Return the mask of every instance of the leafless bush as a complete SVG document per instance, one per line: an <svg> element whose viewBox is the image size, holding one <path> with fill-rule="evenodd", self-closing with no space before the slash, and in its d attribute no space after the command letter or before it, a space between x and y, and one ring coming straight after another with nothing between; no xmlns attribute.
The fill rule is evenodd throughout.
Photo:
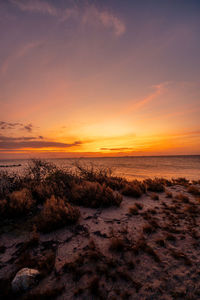
<svg viewBox="0 0 200 300"><path fill-rule="evenodd" d="M137 198L141 197L142 195L145 191L145 186L140 182L136 180L135 180L131 182L127 182L122 189L121 192L123 195Z"/></svg>
<svg viewBox="0 0 200 300"><path fill-rule="evenodd" d="M85 181L87 182L83 182L80 184L75 184L72 189L72 192L71 201L75 203L76 204L88 207L92 207L95 208L100 207L119 206L122 200L122 198L120 194L116 192L115 192L104 184L101 185L97 182L91 182Z"/></svg>
<svg viewBox="0 0 200 300"><path fill-rule="evenodd" d="M156 179L148 179L144 180L144 182L148 191L157 192L164 192L165 189L164 188L163 180L158 178L154 178Z"/></svg>
<svg viewBox="0 0 200 300"><path fill-rule="evenodd" d="M9 211L12 215L13 214L21 215L27 212L33 207L34 203L34 201L31 194L29 190L25 188L23 188L23 189L19 191L15 191L10 194L9 199Z"/></svg>
<svg viewBox="0 0 200 300"><path fill-rule="evenodd" d="M37 220L37 225L41 231L43 231L47 232L63 226L69 224L76 223L80 215L80 213L78 209L73 207L68 203L62 199L58 198L55 198L55 196L51 196L51 198L46 201L39 216Z"/></svg>

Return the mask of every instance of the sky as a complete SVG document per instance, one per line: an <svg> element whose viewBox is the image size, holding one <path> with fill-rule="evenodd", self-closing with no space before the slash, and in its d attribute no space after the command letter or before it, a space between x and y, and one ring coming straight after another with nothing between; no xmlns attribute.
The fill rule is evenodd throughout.
<svg viewBox="0 0 200 300"><path fill-rule="evenodd" d="M97 156L170 155L200 154L200 33L200 0L192 0L69 0L0 0L0 159L26 158L39 157L43 158Z"/></svg>

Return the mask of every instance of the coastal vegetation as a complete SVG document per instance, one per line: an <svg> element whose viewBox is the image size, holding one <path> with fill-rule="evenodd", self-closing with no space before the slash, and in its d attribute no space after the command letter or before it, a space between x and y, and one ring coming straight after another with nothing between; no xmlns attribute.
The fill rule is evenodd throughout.
<svg viewBox="0 0 200 300"><path fill-rule="evenodd" d="M0 178L0 219L1 223L0 264L0 287L3 299L62 299L62 295L66 295L67 299L105 299L158 298L166 293L169 297L185 298L189 289L192 299L199 298L199 287L191 289L192 283L197 281L199 275L196 266L199 262L200 253L199 242L200 201L199 200L200 184L183 178L169 180L162 178L129 181L114 175L111 170L90 165L85 166L77 163L73 171L60 169L46 161L38 160L32 160L22 176L1 171ZM27 270L37 270L39 276L32 286L27 289L19 290L16 294L12 287L13 279L21 272L27 272ZM165 278L167 272L171 285L175 285L176 276L186 281L185 289L168 289ZM154 278L159 285L150 290L148 278Z"/></svg>

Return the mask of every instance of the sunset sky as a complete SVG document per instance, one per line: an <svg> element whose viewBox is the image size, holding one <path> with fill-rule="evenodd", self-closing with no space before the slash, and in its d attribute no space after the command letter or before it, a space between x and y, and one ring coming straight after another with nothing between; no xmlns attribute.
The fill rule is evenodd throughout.
<svg viewBox="0 0 200 300"><path fill-rule="evenodd" d="M148 155L200 154L200 0L194 0L81 0L0 0L0 158L56 157L103 156Z"/></svg>

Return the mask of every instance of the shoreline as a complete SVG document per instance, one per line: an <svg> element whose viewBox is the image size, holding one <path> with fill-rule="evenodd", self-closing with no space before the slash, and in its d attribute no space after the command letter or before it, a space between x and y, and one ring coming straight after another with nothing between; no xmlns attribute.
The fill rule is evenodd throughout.
<svg viewBox="0 0 200 300"><path fill-rule="evenodd" d="M5 195L0 200L1 213L0 217L3 222L1 227L0 262L0 287L4 299L100 299L181 299L189 297L196 300L200 296L199 275L198 266L200 262L200 181L192 183L185 179L176 179L172 182L162 179L129 182L122 178L110 176L103 170L85 169L78 164L79 175L73 176L58 169L54 170L37 160L32 166L32 177L22 183L18 182L12 192L5 190ZM18 293L13 291L12 284L16 274L25 267L39 271L40 276L28 290L24 290L21 284ZM46 168L46 179L37 176L36 166ZM54 191L54 197L49 195ZM4 213L2 210L4 202Z"/></svg>

